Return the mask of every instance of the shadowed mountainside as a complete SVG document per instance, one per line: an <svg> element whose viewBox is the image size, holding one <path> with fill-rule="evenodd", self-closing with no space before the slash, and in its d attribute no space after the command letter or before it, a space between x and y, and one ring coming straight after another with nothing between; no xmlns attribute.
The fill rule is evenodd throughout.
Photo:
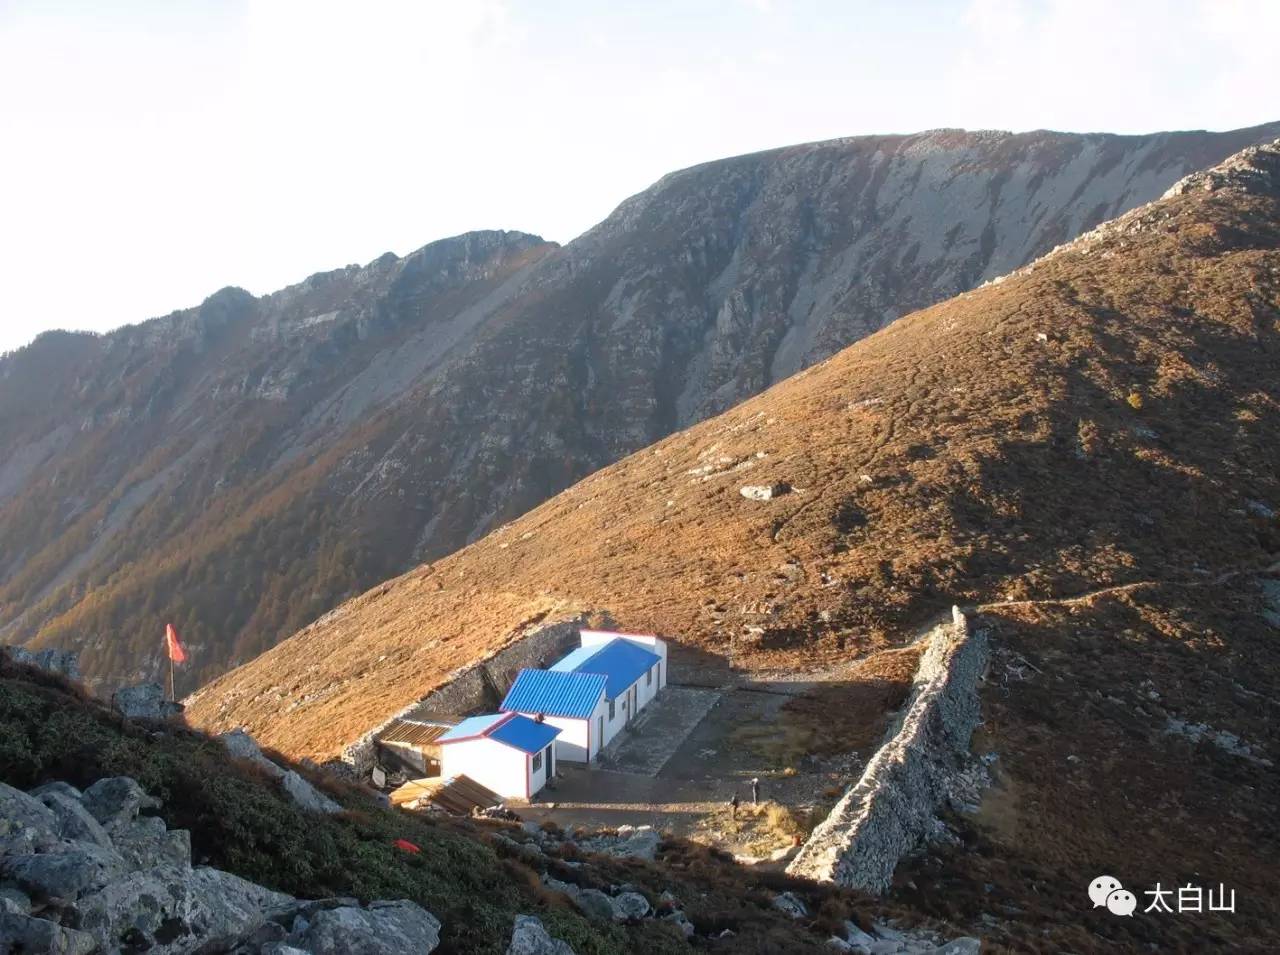
<svg viewBox="0 0 1280 955"><path fill-rule="evenodd" d="M1275 125L1233 132L1133 136L943 131L837 140L722 160L675 173L622 204L605 222L562 249L518 233L476 233L435 243L412 255L326 273L262 299L228 288L194 309L100 337L55 333L0 361L0 630L5 640L79 648L87 676L101 688L159 673L162 623L172 619L191 646L187 689L251 658L337 603L410 566L451 552L622 456L732 405L913 310L971 288L1158 194L1185 172L1212 164L1242 146L1280 133Z"/></svg>

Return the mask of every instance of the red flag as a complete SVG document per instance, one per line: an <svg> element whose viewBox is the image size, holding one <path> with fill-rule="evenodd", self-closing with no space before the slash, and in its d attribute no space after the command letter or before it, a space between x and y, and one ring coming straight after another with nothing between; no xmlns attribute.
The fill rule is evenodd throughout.
<svg viewBox="0 0 1280 955"><path fill-rule="evenodd" d="M169 659L174 663L183 663L186 659L186 655L174 627L171 623L166 625L165 636L166 647Z"/></svg>

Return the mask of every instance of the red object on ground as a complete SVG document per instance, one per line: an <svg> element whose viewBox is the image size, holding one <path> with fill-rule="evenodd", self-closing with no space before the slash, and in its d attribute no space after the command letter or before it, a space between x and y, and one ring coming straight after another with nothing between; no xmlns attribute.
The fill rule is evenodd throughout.
<svg viewBox="0 0 1280 955"><path fill-rule="evenodd" d="M420 847L404 839L396 839L393 844L396 847L410 853L416 854L421 852Z"/></svg>
<svg viewBox="0 0 1280 955"><path fill-rule="evenodd" d="M186 655L184 649L179 641L177 633L173 625L170 623L166 625L165 634L166 647L169 659L174 663L181 663L186 661Z"/></svg>

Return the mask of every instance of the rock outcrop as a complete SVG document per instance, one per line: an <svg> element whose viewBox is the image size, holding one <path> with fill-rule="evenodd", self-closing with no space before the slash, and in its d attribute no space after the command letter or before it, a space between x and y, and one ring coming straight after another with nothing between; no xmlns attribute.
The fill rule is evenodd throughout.
<svg viewBox="0 0 1280 955"><path fill-rule="evenodd" d="M240 955L397 955L407 952L430 953L439 943L440 922L416 904L408 901L374 902L365 907L352 899L301 901L220 870L191 864L189 834L168 830L160 818L139 813L160 807L132 778L116 777L100 780L81 793L63 784L46 785L29 794L0 783L0 952L117 955L145 951L161 955L224 952Z"/></svg>
<svg viewBox="0 0 1280 955"><path fill-rule="evenodd" d="M163 719L182 713L184 708L182 704L166 699L162 687L157 683L150 682L120 688L113 693L111 700L112 706L123 715L130 718Z"/></svg>
<svg viewBox="0 0 1280 955"><path fill-rule="evenodd" d="M282 767L266 757L251 736L243 730L235 730L220 737L230 753L238 758L249 760L280 781L282 787L294 802L302 808L310 811L331 814L339 812L342 808L337 802L326 796L294 770Z"/></svg>

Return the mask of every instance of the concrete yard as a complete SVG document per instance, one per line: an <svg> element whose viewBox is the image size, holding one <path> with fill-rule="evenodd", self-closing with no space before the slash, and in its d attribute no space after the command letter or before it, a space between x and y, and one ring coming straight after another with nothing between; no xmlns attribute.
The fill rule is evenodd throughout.
<svg viewBox="0 0 1280 955"><path fill-rule="evenodd" d="M833 681L751 680L741 677L720 687L669 685L633 726L590 768L562 762L556 781L541 793L540 801L518 810L527 819L552 821L561 826L612 827L645 824L672 834L702 840L741 854L763 856L789 845L826 811L862 766L862 753L850 752L820 758L809 754L815 729L813 712L797 716L787 702L807 699L817 685L830 689L841 685ZM750 808L750 778L760 778L760 810ZM729 800L736 791L742 803L738 820L730 819ZM819 707L817 722L826 722Z"/></svg>

